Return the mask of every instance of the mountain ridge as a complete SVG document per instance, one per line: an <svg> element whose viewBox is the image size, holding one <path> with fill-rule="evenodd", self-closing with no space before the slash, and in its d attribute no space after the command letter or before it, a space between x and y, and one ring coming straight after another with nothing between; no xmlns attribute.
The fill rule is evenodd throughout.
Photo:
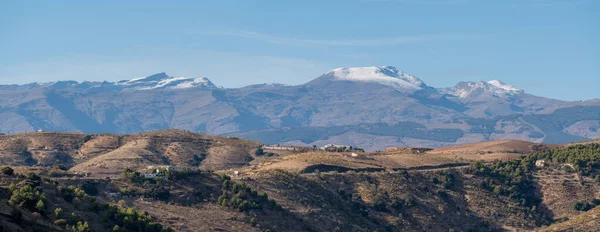
<svg viewBox="0 0 600 232"><path fill-rule="evenodd" d="M64 81L47 84L31 84L20 87L0 86L0 133L14 133L40 130L55 131L78 131L90 133L132 133L173 128L220 135L226 134L271 143L321 146L328 143L338 143L362 147L368 150L379 150L389 146L416 146L435 147L485 141L495 139L516 139L534 142L565 142L600 138L597 127L600 123L600 101L572 102L540 97L499 81L475 82L463 82L452 88L436 88L428 86L420 79L390 66L335 69L301 85L259 84L238 88L219 88L207 78L175 77L160 73L141 78L111 82L86 82ZM467 91L462 96L460 90Z"/></svg>

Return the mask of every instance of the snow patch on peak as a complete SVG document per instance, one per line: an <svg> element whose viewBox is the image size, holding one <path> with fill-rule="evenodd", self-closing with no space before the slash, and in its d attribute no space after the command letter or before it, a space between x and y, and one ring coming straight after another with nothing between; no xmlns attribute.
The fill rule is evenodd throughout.
<svg viewBox="0 0 600 232"><path fill-rule="evenodd" d="M507 91L516 92L522 91L521 89L514 87L516 86L508 85L506 84L501 81L497 80L490 80L492 81L488 81L487 83L492 85L496 87Z"/></svg>
<svg viewBox="0 0 600 232"><path fill-rule="evenodd" d="M452 95L461 98L469 98L479 96L483 94L487 94L496 97L501 97L512 96L517 94L524 93L524 91L518 88L511 85L506 84L501 81L497 80L474 82L462 82L458 83L455 87L449 88L445 88L439 89L439 92L446 94Z"/></svg>
<svg viewBox="0 0 600 232"><path fill-rule="evenodd" d="M420 79L403 72L391 66L382 66L378 67L363 67L341 68L335 69L326 74L330 74L334 80L369 82L377 83L393 87L397 89L407 90L419 90L426 87L425 83Z"/></svg>
<svg viewBox="0 0 600 232"><path fill-rule="evenodd" d="M115 84L124 88L124 89L141 90L164 89L180 89L200 87L215 88L219 88L210 81L210 80L204 77L193 78L183 77L170 77L164 73L159 73L146 77L136 78L129 80L124 80L116 82Z"/></svg>

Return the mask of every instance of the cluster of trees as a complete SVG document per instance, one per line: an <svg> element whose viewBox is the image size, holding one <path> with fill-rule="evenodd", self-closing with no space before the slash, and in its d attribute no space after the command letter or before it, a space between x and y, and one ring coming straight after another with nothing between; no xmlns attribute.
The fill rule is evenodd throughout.
<svg viewBox="0 0 600 232"><path fill-rule="evenodd" d="M594 174L598 174L598 170L600 170L600 144L596 143L589 144L582 144L574 145L564 148L558 148L536 152L532 155L524 157L522 160L523 164L522 166L526 166L530 168L534 167L535 161L540 159L544 159L553 163L571 163L576 171L585 176L593 176Z"/></svg>
<svg viewBox="0 0 600 232"><path fill-rule="evenodd" d="M590 202L578 202L573 205L574 209L578 211L588 211L594 208L599 205L600 205L600 199L595 199Z"/></svg>
<svg viewBox="0 0 600 232"><path fill-rule="evenodd" d="M91 232L91 229L88 223L89 222L84 222L78 221L76 225L72 225L72 226L67 228L67 231L74 232Z"/></svg>
<svg viewBox="0 0 600 232"><path fill-rule="evenodd" d="M170 196L170 190L164 187L153 187L143 196L147 197L160 200L162 201L166 201L168 200Z"/></svg>
<svg viewBox="0 0 600 232"><path fill-rule="evenodd" d="M68 218L63 218L63 212L62 208L56 208L55 211L54 216L56 220L54 222L55 225L64 228L68 231L73 232L91 232L91 230L90 226L87 221L82 220L79 216L72 212Z"/></svg>
<svg viewBox="0 0 600 232"><path fill-rule="evenodd" d="M222 175L221 180L223 181L222 188L223 193L219 197L217 201L219 205L220 205L237 209L242 212L252 210L262 210L264 206L266 206L272 209L282 209L280 205L274 200L269 198L266 193L260 194L259 195L257 191L253 190L244 183L232 183L230 177L226 175Z"/></svg>
<svg viewBox="0 0 600 232"><path fill-rule="evenodd" d="M207 155L203 153L199 155L194 154L191 160L188 162L191 166L196 167L200 166L201 162L205 159Z"/></svg>
<svg viewBox="0 0 600 232"><path fill-rule="evenodd" d="M432 182L435 184L439 184L443 185L443 187L447 189L451 189L454 185L456 180L456 173L451 171L441 171L437 173L441 176L440 177L439 179L436 175L432 178Z"/></svg>
<svg viewBox="0 0 600 232"><path fill-rule="evenodd" d="M4 166L0 168L0 172L5 175L12 176L14 174L14 170L10 167L8 166Z"/></svg>
<svg viewBox="0 0 600 232"><path fill-rule="evenodd" d="M19 223L23 222L23 214L19 208L33 212L33 216L41 217L42 215L46 218L54 220L54 224L68 231L77 232L91 232L91 225L85 220L73 212L69 214L65 213L62 208L58 207L54 208L54 204L49 204L46 194L43 193L41 186L41 179L38 175L31 173L27 173L26 179L17 184L12 183L8 186L12 196L8 202L13 208L11 212L11 216L15 222ZM102 219L105 227L110 228L115 232L139 231L142 232L168 232L173 230L153 221L152 217L145 212L141 213L136 211L132 208L123 209L115 205L110 205L106 204L102 205L98 204L95 197L88 195L88 193L93 193L97 190L93 184L83 184L80 188L73 185L67 187L59 186L56 190L62 198L68 202L72 202L76 198L92 203L91 211L98 213L104 212ZM160 190L156 190L153 194L160 196L165 195Z"/></svg>
<svg viewBox="0 0 600 232"><path fill-rule="evenodd" d="M536 195L535 186L531 175L529 175L534 166L527 165L522 158L508 161L496 161L489 166L481 162L478 162L472 165L467 171L473 174L485 177L483 181L480 183L480 187L487 190L492 191L497 194L506 196L518 202L519 205L525 206L531 208L538 205L541 201Z"/></svg>
<svg viewBox="0 0 600 232"><path fill-rule="evenodd" d="M169 232L173 230L171 228L165 227L160 224L153 221L152 217L145 212L139 212L132 208L120 208L116 205L105 205L104 209L105 209L103 216L103 221L112 225L115 225L112 230L114 232L125 232L129 231L150 232Z"/></svg>
<svg viewBox="0 0 600 232"><path fill-rule="evenodd" d="M45 194L41 192L41 188L38 186L34 186L27 184L19 188L13 183L9 184L9 189L11 192L11 196L9 202L9 204L28 210L32 212L38 212L41 214L43 214L45 210L47 202L47 198Z"/></svg>
<svg viewBox="0 0 600 232"><path fill-rule="evenodd" d="M258 147L255 152L255 155L258 156L266 156L270 157L278 155L278 154L270 152L264 152L264 151L262 147Z"/></svg>
<svg viewBox="0 0 600 232"><path fill-rule="evenodd" d="M27 179L19 184L23 186L19 188L13 183L9 184L9 189L11 192L11 196L9 202L13 206L25 209L40 215L45 215L48 203L47 197L40 187L40 177L34 174L28 174ZM67 229L67 231L80 232L90 232L91 230L89 225L86 221L81 221L73 212L68 220L64 219L61 219L62 213L62 208L55 208L54 212L55 224ZM59 189L63 197L67 196L66 199L72 200L75 196L83 198L90 198L83 190L70 185L68 188L63 188ZM13 216L15 221L21 222L22 218L22 214L19 209L14 208L11 215ZM72 225L69 227L66 225Z"/></svg>
<svg viewBox="0 0 600 232"><path fill-rule="evenodd" d="M582 175L591 176L597 173L600 168L600 144L593 143L575 145L564 148L559 148L539 151L531 155L525 156L521 158L503 162L497 161L490 165L486 165L480 162L472 165L469 171L474 174L491 178L483 180L482 187L492 190L496 193L510 196L521 201L526 205L532 206L540 202L533 193L534 187L531 174L536 170L535 163L538 160L546 160L551 163L569 163L573 164L573 168ZM510 186L506 190L503 185Z"/></svg>
<svg viewBox="0 0 600 232"><path fill-rule="evenodd" d="M129 168L125 168L122 173L123 177L130 180L133 183L143 184L148 181L152 181L151 180L146 178L139 172Z"/></svg>
<svg viewBox="0 0 600 232"><path fill-rule="evenodd" d="M470 173L484 177L483 181L479 184L481 188L494 192L495 194L507 196L522 205L530 208L532 212L536 211L538 204L542 201L535 195L536 191L532 175L537 168L535 164L537 160L546 160L546 165L551 164L558 164L569 163L573 164L573 168L582 175L589 176L598 176L598 170L600 170L600 144L594 143L589 144L581 144L565 147L538 151L533 154L516 159L505 161L496 161L489 165L479 162L472 165L468 170ZM597 205L594 202L600 203L600 201L595 201L591 203L579 202L573 206L578 210L586 211ZM596 179L600 181L600 177Z"/></svg>
<svg viewBox="0 0 600 232"><path fill-rule="evenodd" d="M84 200L88 200L92 202L95 202L96 198L93 196L88 195L84 189L71 185L67 187L59 186L58 188L61 195L65 201L70 202L75 198L78 198Z"/></svg>

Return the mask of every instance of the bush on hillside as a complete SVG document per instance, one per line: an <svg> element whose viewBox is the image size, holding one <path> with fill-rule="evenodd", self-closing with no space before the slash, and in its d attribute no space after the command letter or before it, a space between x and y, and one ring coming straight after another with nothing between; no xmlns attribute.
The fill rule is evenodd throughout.
<svg viewBox="0 0 600 232"><path fill-rule="evenodd" d="M14 170L10 167L6 166L3 166L0 170L4 175L6 175L10 176L14 174Z"/></svg>

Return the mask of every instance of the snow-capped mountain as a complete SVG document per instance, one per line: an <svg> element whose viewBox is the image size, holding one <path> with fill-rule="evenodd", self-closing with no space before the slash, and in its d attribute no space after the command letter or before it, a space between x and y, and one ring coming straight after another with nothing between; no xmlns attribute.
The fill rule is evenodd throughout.
<svg viewBox="0 0 600 232"><path fill-rule="evenodd" d="M362 67L342 68L338 68L324 74L323 76L329 77L330 80L345 81L351 81L371 83L376 83L392 87L398 90L420 90L428 86L423 81L418 78L403 72L391 66L382 66L378 67Z"/></svg>
<svg viewBox="0 0 600 232"><path fill-rule="evenodd" d="M225 134L260 141L266 144L278 144L321 145L329 143L354 145L371 150L378 150L390 146L420 146L433 147L494 139L520 139L540 142L561 143L589 138L598 138L597 128L600 123L600 101L568 102L531 95L518 88L498 81L462 82L451 88L436 88L428 86L421 80L390 66L377 67L354 67L334 69L305 84L291 86L271 83L246 86L241 88L220 88L205 78L175 77L160 73L145 77L114 82L102 81L67 81L22 85L0 85L0 133L16 133L41 129L49 131L81 131L91 133L129 133L176 128L215 134Z"/></svg>
<svg viewBox="0 0 600 232"><path fill-rule="evenodd" d="M159 73L150 76L126 80L119 81L115 83L116 85L125 88L123 89L141 90L164 89L180 89L200 87L213 88L219 88L211 82L208 78L202 77L195 78L181 77L171 77L164 73Z"/></svg>
<svg viewBox="0 0 600 232"><path fill-rule="evenodd" d="M500 97L513 96L519 94L524 93L524 91L518 88L511 85L506 84L498 80L474 82L462 82L458 83L455 87L449 88L445 88L439 89L440 93L451 95L463 99L471 98L483 95L487 95L495 97Z"/></svg>

